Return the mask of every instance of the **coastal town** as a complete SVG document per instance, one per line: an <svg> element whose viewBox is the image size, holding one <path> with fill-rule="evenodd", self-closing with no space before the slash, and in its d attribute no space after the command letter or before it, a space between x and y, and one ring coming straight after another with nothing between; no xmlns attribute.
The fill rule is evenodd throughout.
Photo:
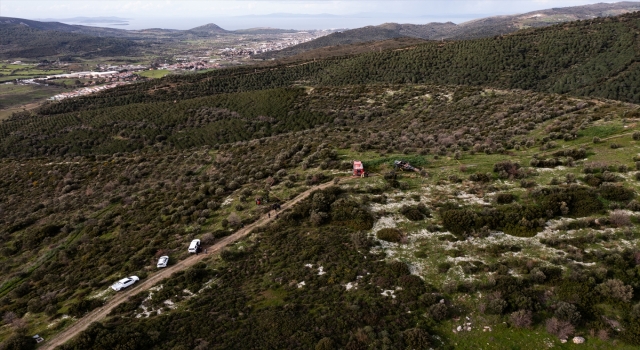
<svg viewBox="0 0 640 350"><path fill-rule="evenodd" d="M6 69L0 73L0 84L26 85L45 87L57 87L56 92L46 100L56 101L93 94L120 86L146 80L159 78L171 74L186 74L199 73L222 68L253 63L256 55L285 48L307 42L332 33L337 30L322 30L270 33L268 27L264 33L251 33L209 39L183 46L179 44L172 50L163 55L159 54L154 57L139 60L133 57L90 62L57 60L25 61L7 61L2 63Z"/></svg>

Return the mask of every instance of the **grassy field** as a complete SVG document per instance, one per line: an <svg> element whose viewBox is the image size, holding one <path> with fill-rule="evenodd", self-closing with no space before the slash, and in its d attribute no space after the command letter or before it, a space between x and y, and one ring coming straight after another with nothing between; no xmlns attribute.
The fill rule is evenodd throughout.
<svg viewBox="0 0 640 350"><path fill-rule="evenodd" d="M152 78L161 78L171 73L171 71L165 70L147 70L149 71L144 71L137 73L139 75L143 77Z"/></svg>
<svg viewBox="0 0 640 350"><path fill-rule="evenodd" d="M29 105L35 103L39 103L56 94L64 90L58 87L52 86L18 85L8 84L2 84L0 87L0 120L8 117L14 112L21 110L25 105ZM27 109L35 106L26 106Z"/></svg>

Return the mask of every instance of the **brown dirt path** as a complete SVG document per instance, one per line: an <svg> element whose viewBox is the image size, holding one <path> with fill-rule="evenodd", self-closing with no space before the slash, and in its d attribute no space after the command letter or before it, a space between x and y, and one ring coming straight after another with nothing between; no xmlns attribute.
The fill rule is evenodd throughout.
<svg viewBox="0 0 640 350"><path fill-rule="evenodd" d="M245 237L254 229L275 220L275 214L270 217L265 213L260 219L249 225L242 228L233 234L221 239L213 245L207 248L208 254L193 255L148 277L129 289L119 292L102 307L94 310L90 312L66 329L52 338L45 341L38 349L48 350L52 350L68 341L89 327L90 324L105 318L113 309L133 296L149 289L163 280L171 276L173 273L184 270L192 266L213 254L218 254L225 247ZM308 197L314 191L324 189L333 185L333 181L309 188L297 196L292 200L283 204L280 210L286 210Z"/></svg>

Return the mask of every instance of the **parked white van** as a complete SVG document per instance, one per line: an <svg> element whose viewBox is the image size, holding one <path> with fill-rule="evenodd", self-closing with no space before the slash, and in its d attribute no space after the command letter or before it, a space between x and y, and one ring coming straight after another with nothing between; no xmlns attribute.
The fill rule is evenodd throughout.
<svg viewBox="0 0 640 350"><path fill-rule="evenodd" d="M197 253L200 247L200 241L199 239L195 239L191 241L191 242L188 249L189 253Z"/></svg>

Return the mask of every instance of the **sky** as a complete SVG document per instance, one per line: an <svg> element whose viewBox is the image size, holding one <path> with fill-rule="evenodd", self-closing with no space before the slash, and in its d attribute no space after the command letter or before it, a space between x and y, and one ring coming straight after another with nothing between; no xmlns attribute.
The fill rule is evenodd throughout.
<svg viewBox="0 0 640 350"><path fill-rule="evenodd" d="M516 14L554 7L578 6L600 2L614 3L618 1L596 0L587 1L577 0L446 0L381 1L371 0L318 0L312 1L292 0L109 0L0 0L0 16L32 19L113 16L129 19L129 26L119 26L124 29L137 29L155 27L185 29L215 21L224 28L233 29L261 26L267 26L281 28L306 27L305 29L351 28L370 24L373 25L391 21L417 23L426 23L432 21L458 23L477 18L505 14ZM259 16L274 13L309 14L330 14L346 18L268 18L260 17L248 18L237 17L250 15Z"/></svg>

